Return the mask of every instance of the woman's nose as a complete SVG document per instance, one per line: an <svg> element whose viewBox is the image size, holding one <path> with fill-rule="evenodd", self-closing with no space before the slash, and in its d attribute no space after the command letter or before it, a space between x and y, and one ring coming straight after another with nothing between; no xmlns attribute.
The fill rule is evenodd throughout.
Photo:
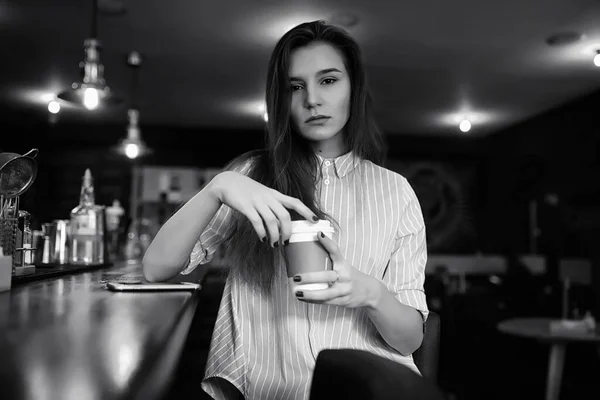
<svg viewBox="0 0 600 400"><path fill-rule="evenodd" d="M316 89L312 88L307 88L305 94L306 92L305 99L305 104L307 108L313 108L322 104L322 100L320 95Z"/></svg>

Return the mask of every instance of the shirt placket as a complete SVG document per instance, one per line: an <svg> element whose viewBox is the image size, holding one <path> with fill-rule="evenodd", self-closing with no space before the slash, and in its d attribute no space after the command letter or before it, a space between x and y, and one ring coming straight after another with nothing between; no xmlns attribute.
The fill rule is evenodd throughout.
<svg viewBox="0 0 600 400"><path fill-rule="evenodd" d="M307 317L309 324L309 333L308 338L311 352L315 361L317 357L319 350L322 346L323 338L318 337L321 329L318 325L318 319L315 314L317 311L316 307L312 306L308 310ZM322 175L322 179L320 183L320 190L321 202L325 201L323 197L326 190L329 194L329 196L333 196L332 188L334 175L335 174L334 170L335 166L333 161L329 160L324 160L321 167Z"/></svg>

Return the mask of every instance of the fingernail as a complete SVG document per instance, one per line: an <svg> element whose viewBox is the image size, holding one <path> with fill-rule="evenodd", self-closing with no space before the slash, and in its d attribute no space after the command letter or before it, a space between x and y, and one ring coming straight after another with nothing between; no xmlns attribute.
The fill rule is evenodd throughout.
<svg viewBox="0 0 600 400"><path fill-rule="evenodd" d="M297 275L293 277L293 281L295 282L299 282L301 281L301 277L298 275Z"/></svg>
<svg viewBox="0 0 600 400"><path fill-rule="evenodd" d="M263 243L266 241L267 237L265 235L261 240L262 244Z"/></svg>
<svg viewBox="0 0 600 400"><path fill-rule="evenodd" d="M317 216L313 215L312 220L313 218L313 221L317 222L319 220Z"/></svg>
<svg viewBox="0 0 600 400"><path fill-rule="evenodd" d="M279 244L278 242L274 242L273 245L274 248L277 248Z"/></svg>
<svg viewBox="0 0 600 400"><path fill-rule="evenodd" d="M296 294L297 297L303 297L303 292L301 291L297 291Z"/></svg>
<svg viewBox="0 0 600 400"><path fill-rule="evenodd" d="M325 234L322 232L320 232L321 237L324 238L325 238Z"/></svg>
<svg viewBox="0 0 600 400"><path fill-rule="evenodd" d="M287 246L289 243L289 239L285 241L284 242L284 246Z"/></svg>

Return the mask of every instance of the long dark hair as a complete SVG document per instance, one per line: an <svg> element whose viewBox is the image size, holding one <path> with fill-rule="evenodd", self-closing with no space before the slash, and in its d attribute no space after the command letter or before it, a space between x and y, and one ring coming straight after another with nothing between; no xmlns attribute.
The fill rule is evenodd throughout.
<svg viewBox="0 0 600 400"><path fill-rule="evenodd" d="M268 119L265 135L266 149L248 152L237 157L225 166L226 170L239 168L247 163L251 165L247 176L282 193L299 199L321 219L328 219L336 226L337 222L324 212L316 195L315 190L320 171L317 155L311 149L307 140L300 136L291 122L290 114L291 102L291 87L288 73L290 56L293 51L316 41L328 43L341 51L351 84L351 95L349 119L344 128L345 146L359 159L365 159L381 166L386 156L386 144L383 136L377 127L372 114L371 103L361 51L356 41L344 30L321 21L314 21L299 25L287 32L276 44L269 63L266 88L266 99ZM271 248L270 243L261 243L249 221L240 213L234 212L234 228L227 239L227 258L231 273L239 274L240 278L264 293L269 294L278 273L284 273L277 269L284 257L282 248ZM292 220L304 219L290 210Z"/></svg>

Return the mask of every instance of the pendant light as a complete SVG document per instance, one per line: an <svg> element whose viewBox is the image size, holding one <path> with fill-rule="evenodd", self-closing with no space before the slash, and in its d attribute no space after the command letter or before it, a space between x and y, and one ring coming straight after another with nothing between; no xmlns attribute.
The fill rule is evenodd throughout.
<svg viewBox="0 0 600 400"><path fill-rule="evenodd" d="M137 92L139 76L138 76L142 61L139 53L134 51L128 55L127 63L132 68L131 105L128 111L127 137L121 141L117 146L117 151L122 154L133 160L152 153L141 138L141 131L139 127L139 110L137 104Z"/></svg>
<svg viewBox="0 0 600 400"><path fill-rule="evenodd" d="M80 64L81 71L83 76L81 81L73 83L70 89L64 91L58 94L58 98L70 103L78 105L82 105L89 110L93 110L101 106L110 104L114 105L122 102L119 98L112 94L104 79L104 67L100 60L101 43L98 39L97 30L98 8L98 0L92 0L93 9L92 10L91 33L90 37L84 40L84 60Z"/></svg>

